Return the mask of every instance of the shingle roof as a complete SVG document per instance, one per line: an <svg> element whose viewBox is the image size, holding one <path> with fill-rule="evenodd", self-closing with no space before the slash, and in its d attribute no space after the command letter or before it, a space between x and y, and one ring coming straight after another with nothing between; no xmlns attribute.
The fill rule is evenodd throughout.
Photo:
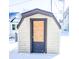
<svg viewBox="0 0 79 59"><path fill-rule="evenodd" d="M21 14L22 16L21 20L18 25L17 27L18 29L21 24L24 18L35 14L41 14L49 16L54 18L55 21L59 28L61 28L61 27L55 16L54 17L53 13L43 10L37 8L30 11L26 12L25 12Z"/></svg>

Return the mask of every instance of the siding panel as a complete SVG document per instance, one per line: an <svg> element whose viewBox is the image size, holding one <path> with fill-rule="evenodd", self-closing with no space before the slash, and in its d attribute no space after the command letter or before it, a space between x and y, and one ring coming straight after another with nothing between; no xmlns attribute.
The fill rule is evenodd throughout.
<svg viewBox="0 0 79 59"><path fill-rule="evenodd" d="M59 51L59 29L57 25L53 19L54 18L50 17L40 14L37 14L24 18L24 20L21 25L19 29L19 51L22 52L26 52L30 53L30 18L47 18L47 53L58 53Z"/></svg>

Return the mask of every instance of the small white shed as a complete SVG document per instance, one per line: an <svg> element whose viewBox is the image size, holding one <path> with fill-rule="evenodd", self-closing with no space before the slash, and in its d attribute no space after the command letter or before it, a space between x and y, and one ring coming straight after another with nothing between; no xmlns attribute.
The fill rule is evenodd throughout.
<svg viewBox="0 0 79 59"><path fill-rule="evenodd" d="M19 48L19 52L21 52L24 53L22 52L29 53L58 53L59 51L59 33L61 26L60 25L53 14L53 13L43 10L37 8L35 9L34 9L30 11L22 13L22 18L20 22L17 27L18 29L18 34Z"/></svg>

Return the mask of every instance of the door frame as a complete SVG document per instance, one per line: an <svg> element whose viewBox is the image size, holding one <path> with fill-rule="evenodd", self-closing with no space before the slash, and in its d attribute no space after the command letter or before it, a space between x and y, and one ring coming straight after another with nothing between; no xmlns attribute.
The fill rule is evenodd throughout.
<svg viewBox="0 0 79 59"><path fill-rule="evenodd" d="M32 26L33 22L34 21L44 21L44 41L45 49L45 53L47 53L47 18L30 18L30 53L32 53L32 49L33 37L33 24Z"/></svg>

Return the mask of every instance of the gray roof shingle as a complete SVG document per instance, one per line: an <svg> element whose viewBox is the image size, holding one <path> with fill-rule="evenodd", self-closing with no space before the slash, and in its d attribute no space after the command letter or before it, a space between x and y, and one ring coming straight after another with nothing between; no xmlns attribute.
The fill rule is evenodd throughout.
<svg viewBox="0 0 79 59"><path fill-rule="evenodd" d="M21 20L18 25L17 27L18 29L21 24L24 18L35 14L41 14L51 17L55 18L54 19L54 20L60 29L61 27L55 16L54 16L52 12L50 12L36 8L36 9L31 10L27 12L25 12L21 14L22 16Z"/></svg>

